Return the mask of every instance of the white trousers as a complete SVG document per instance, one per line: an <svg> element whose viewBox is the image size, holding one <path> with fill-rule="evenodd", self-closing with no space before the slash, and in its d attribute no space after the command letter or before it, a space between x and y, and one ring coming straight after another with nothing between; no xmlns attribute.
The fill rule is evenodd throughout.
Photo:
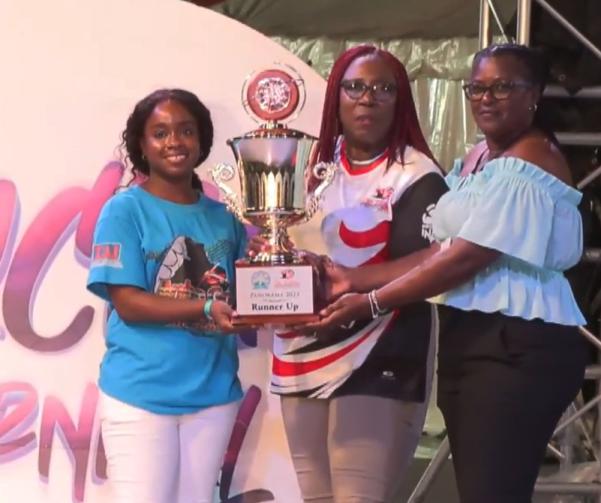
<svg viewBox="0 0 601 503"><path fill-rule="evenodd" d="M217 480L238 409L238 402L212 407L192 414L180 415L158 415L129 405L101 393L100 398L100 415L101 427L107 459L107 470L112 492L111 503L213 503Z"/></svg>

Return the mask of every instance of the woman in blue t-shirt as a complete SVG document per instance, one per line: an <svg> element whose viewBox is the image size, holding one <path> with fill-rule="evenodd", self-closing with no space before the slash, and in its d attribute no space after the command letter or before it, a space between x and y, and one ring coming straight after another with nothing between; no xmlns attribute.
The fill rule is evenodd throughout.
<svg viewBox="0 0 601 503"><path fill-rule="evenodd" d="M95 229L93 255L88 281L89 290L107 300L111 309L107 324L106 351L101 364L99 382L101 393L100 418L114 502L127 503L147 502L170 503L181 501L212 502L217 478L242 393L237 375L238 363L235 336L222 333L232 331L232 309L228 303L235 260L243 254L246 242L245 230L223 205L204 196L201 183L194 170L208 157L213 142L213 127L208 109L190 92L175 89L155 91L137 104L129 118L122 139L134 176L144 180L113 196L103 208Z"/></svg>
<svg viewBox="0 0 601 503"><path fill-rule="evenodd" d="M573 188L569 169L553 135L546 131L537 112L548 70L539 54L525 46L508 44L484 49L474 59L471 78L464 88L476 122L486 138L455 165L446 178L450 191L441 197L432 215L433 233L438 242L423 253L419 264L410 255L384 267L372 266L346 271L331 267L329 276L338 292L351 291L367 293L345 295L322 312L323 319L315 328L334 326L365 316L379 317L391 308L428 298L440 304L443 327L439 351L439 403L447 426L461 503L530 503L537 473L556 423L581 386L586 356L576 327L585 322L563 272L578 262L582 251L582 222L577 207L582 195Z"/></svg>

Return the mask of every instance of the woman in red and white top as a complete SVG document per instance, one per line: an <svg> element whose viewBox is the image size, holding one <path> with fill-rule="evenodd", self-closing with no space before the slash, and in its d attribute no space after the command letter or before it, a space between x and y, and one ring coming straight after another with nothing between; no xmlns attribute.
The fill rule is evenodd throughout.
<svg viewBox="0 0 601 503"><path fill-rule="evenodd" d="M280 395L286 433L304 501L315 502L341 502L361 496L361 502L388 502L396 490L412 458L423 427L431 382L437 324L436 309L425 302L419 302L382 316L356 321L351 327L341 327L326 334L280 333L275 336L272 382L272 391ZM334 181L324 192L321 231L332 261L349 268L388 261L428 247L432 240L429 213L438 199L448 189L420 128L405 68L391 53L364 45L347 50L335 63L328 81L320 135L320 161L336 161L339 165Z"/></svg>

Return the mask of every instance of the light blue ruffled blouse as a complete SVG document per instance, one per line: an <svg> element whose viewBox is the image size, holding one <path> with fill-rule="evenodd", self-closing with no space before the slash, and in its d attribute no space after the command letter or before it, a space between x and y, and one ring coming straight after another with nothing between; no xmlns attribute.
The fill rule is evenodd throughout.
<svg viewBox="0 0 601 503"><path fill-rule="evenodd" d="M503 157L489 161L479 173L461 177L462 163L459 159L445 179L451 190L441 197L433 213L433 233L438 242L457 237L502 252L502 256L468 282L430 300L464 310L476 310L484 312L497 312L530 320L536 318L565 325L582 325L585 320L575 300L570 286L562 272L578 263L582 253L582 221L577 207L582 197L581 193L535 165L515 157Z"/></svg>

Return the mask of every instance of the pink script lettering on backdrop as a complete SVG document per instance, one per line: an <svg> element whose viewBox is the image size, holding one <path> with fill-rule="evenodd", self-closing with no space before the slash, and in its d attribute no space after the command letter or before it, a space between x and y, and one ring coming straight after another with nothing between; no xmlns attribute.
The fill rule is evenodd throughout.
<svg viewBox="0 0 601 503"><path fill-rule="evenodd" d="M71 235L75 232L76 260L88 267L92 251L94 228L101 208L118 187L125 168L120 162L111 162L102 171L91 189L72 187L63 190L46 204L28 227L15 250L16 236L20 220L19 201L16 186L9 180L0 180L0 285L6 277L2 309L5 327L0 326L0 340L4 334L4 328L20 345L37 352L59 352L70 348L83 338L91 326L95 312L91 306L82 307L63 331L51 337L41 336L33 329L30 317L39 287L57 255ZM84 501L86 480L91 449L94 420L98 398L98 390L94 384L88 383L82 398L78 420L74 423L61 399L51 395L45 398L41 415L38 457L38 471L42 480L48 480L55 436L60 438L72 462L74 472L72 498L76 501ZM14 382L0 382L0 463L10 462L27 454L36 447L37 434L31 430L39 414L39 400L37 391L30 383ZM261 390L252 385L245 394L225 457L220 486L220 498L223 503L260 503L274 500L273 493L264 489L258 489L232 496L229 493L236 462L247 430L261 397ZM106 479L106 459L100 434L95 443L95 462L92 470L95 481ZM218 198L218 190L210 184L205 184L205 193L210 197ZM248 346L256 346L256 333L242 336Z"/></svg>
<svg viewBox="0 0 601 503"><path fill-rule="evenodd" d="M86 263L90 258L94 226L102 206L114 192L122 177L124 168L121 163L112 162L103 169L92 189L72 187L63 190L48 202L30 224L16 249L11 263L7 268L2 310L5 327L17 342L30 349L41 352L55 352L71 347L83 337L90 327L94 316L94 309L90 306L82 307L63 331L51 337L41 337L31 324L30 315L38 289L56 256L72 233L75 231L76 257ZM0 181L0 201L5 201L6 216L0 222L0 242L5 244L4 250L0 249L1 262L8 261L14 244L14 239L19 223L19 202L12 182ZM2 280L2 271L0 267L0 283Z"/></svg>

